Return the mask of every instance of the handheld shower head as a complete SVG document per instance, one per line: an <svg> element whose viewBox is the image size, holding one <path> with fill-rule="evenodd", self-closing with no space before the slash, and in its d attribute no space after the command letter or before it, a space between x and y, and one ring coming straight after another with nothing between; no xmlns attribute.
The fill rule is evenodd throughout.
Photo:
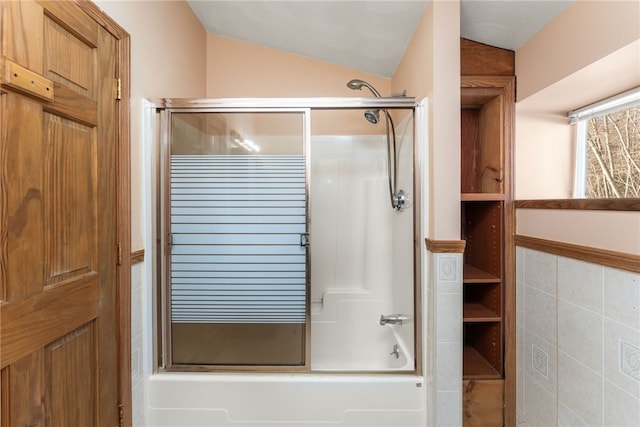
<svg viewBox="0 0 640 427"><path fill-rule="evenodd" d="M379 110L369 110L365 111L364 116L366 120L373 124L377 124L379 121Z"/></svg>
<svg viewBox="0 0 640 427"><path fill-rule="evenodd" d="M368 88L376 97L381 97L380 93L371 85L368 83L362 80L358 79L352 79L347 83L347 87L348 87L353 90L362 90L363 86Z"/></svg>

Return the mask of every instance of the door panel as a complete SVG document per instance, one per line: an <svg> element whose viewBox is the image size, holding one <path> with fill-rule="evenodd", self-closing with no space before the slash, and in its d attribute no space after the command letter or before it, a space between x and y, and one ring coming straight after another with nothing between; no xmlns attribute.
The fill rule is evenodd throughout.
<svg viewBox="0 0 640 427"><path fill-rule="evenodd" d="M6 409L11 416L11 425L20 426L39 426L43 425L45 416L42 404L42 399L44 387L44 378L41 373L44 362L44 350L38 350L24 357L11 365L11 369L4 369L2 374L6 374L6 378L3 378L3 385L11 385L10 394L7 389L6 396L7 400L3 402L3 407L7 403ZM3 408L3 412L2 420L8 422L7 414ZM2 425L10 425L7 423Z"/></svg>
<svg viewBox="0 0 640 427"><path fill-rule="evenodd" d="M44 127L45 131L44 144L46 148L45 173L45 192L46 196L45 207L46 234L45 253L45 283L50 284L95 271L95 254L94 250L96 246L93 219L95 209L96 181L92 176L96 146L96 129L44 112ZM91 203L78 203L78 201L91 201Z"/></svg>
<svg viewBox="0 0 640 427"><path fill-rule="evenodd" d="M45 349L45 367L47 388L45 392L45 405L47 409L47 419L48 425L81 426L91 426L96 425L96 401L95 397L96 377L96 369L95 326L93 322L84 326L49 345Z"/></svg>
<svg viewBox="0 0 640 427"><path fill-rule="evenodd" d="M116 157L118 146L116 138L116 102L114 98L116 40L72 2L38 2L26 1L0 2L2 25L0 62L17 64L37 76L36 82L52 81L53 101L47 100L25 87L10 86L5 80L0 88L1 127L0 142L1 245L0 266L0 357L2 402L1 425L83 425L118 425L118 329L116 305Z"/></svg>
<svg viewBox="0 0 640 427"><path fill-rule="evenodd" d="M2 136L3 186L2 190L4 210L9 215L3 222L3 227L8 221L7 229L3 229L3 269L6 273L2 285L4 289L4 299L14 301L29 297L42 291L42 272L32 266L42 265L44 258L44 248L34 248L32 242L42 241L44 237L44 213L41 186L43 179L43 169L30 166L44 164L44 151L41 144L28 144L21 141L42 141L42 116L36 112L41 108L37 101L11 93L2 96L4 132ZM20 278L20 284L11 285L14 278ZM5 142L5 137L20 143ZM12 259L29 261L27 262L11 262ZM11 253L11 259L6 258Z"/></svg>

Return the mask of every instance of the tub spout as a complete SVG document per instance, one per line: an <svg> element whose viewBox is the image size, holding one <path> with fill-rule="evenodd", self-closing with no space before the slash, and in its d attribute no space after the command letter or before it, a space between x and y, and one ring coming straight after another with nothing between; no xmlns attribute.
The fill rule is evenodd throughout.
<svg viewBox="0 0 640 427"><path fill-rule="evenodd" d="M390 315L381 315L380 319L379 324L383 326L388 324L401 325L404 323L402 322L408 321L410 317L400 314L394 314Z"/></svg>

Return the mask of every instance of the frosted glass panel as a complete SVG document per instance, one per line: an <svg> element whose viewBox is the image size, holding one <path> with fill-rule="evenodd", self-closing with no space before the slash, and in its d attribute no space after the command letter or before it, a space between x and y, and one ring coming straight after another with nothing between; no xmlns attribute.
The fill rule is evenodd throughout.
<svg viewBox="0 0 640 427"><path fill-rule="evenodd" d="M174 363L217 364L302 364L304 360L304 336L307 311L307 247L300 242L306 238L307 226L306 176L301 113L210 113L215 119L204 113L192 114L174 114L170 163L170 215L171 239L170 289L173 354Z"/></svg>
<svg viewBox="0 0 640 427"><path fill-rule="evenodd" d="M247 155L243 156L225 155L171 155L171 193L172 255L171 294L173 322L268 323L304 323L306 312L306 290L305 247L300 245L300 240L306 229L305 172L303 156ZM236 200L231 200L217 191L221 188L236 188ZM280 202L281 189L285 189L285 195L296 197ZM262 231L244 229L245 225L260 226ZM276 233L270 228L276 224L280 229ZM200 225L215 226L204 230ZM200 274L197 278L191 274L196 271ZM190 192L195 188L199 193Z"/></svg>

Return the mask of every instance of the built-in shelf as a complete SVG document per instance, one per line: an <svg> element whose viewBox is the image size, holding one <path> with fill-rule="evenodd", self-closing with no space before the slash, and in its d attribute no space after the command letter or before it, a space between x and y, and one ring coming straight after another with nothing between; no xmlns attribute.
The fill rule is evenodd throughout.
<svg viewBox="0 0 640 427"><path fill-rule="evenodd" d="M501 279L498 277L473 266L469 264L464 264L463 269L463 279L464 283L495 283L500 282Z"/></svg>
<svg viewBox="0 0 640 427"><path fill-rule="evenodd" d="M463 348L463 375L464 379L500 379L501 377L500 373L494 369L488 361L477 351L471 345L465 345Z"/></svg>
<svg viewBox="0 0 640 427"><path fill-rule="evenodd" d="M501 201L505 200L505 195L500 193L461 193L461 201Z"/></svg>
<svg viewBox="0 0 640 427"><path fill-rule="evenodd" d="M479 303L471 302L465 302L463 305L463 322L499 322L501 319L500 315L495 313L483 305Z"/></svg>

